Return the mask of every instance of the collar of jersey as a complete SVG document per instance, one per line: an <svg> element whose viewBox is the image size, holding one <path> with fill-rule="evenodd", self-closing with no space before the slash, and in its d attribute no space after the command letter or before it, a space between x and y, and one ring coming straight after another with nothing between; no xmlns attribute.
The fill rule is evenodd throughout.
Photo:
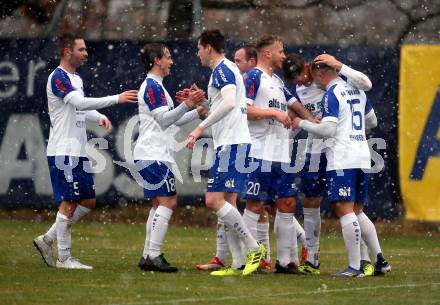
<svg viewBox="0 0 440 305"><path fill-rule="evenodd" d="M162 77L152 74L148 73L147 76L147 78L150 78L155 80L159 82L160 83L162 83L163 79Z"/></svg>
<svg viewBox="0 0 440 305"><path fill-rule="evenodd" d="M61 69L61 70L70 75L77 75L76 70L73 74L67 71L60 66L56 67L60 69Z"/></svg>
<svg viewBox="0 0 440 305"><path fill-rule="evenodd" d="M225 57L212 69L214 70L226 60L226 57Z"/></svg>
<svg viewBox="0 0 440 305"><path fill-rule="evenodd" d="M327 84L326 89L327 90L333 86L334 85L340 82L340 81L344 81L339 77L337 77L337 78L333 80L329 83Z"/></svg>

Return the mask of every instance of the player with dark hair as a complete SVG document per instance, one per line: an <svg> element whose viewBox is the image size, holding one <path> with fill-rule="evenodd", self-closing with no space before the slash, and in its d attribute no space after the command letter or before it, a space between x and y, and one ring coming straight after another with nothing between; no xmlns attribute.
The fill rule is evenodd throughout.
<svg viewBox="0 0 440 305"><path fill-rule="evenodd" d="M47 84L47 93L50 122L50 131L47 149L47 155L50 175L56 204L58 205L58 211L55 222L46 233L35 238L33 242L46 264L52 267L72 269L92 269L92 267L83 264L71 255L71 226L96 206L95 189L92 173L86 151L87 136L86 131L86 121L97 123L105 127L110 132L112 128L111 123L107 117L95 110L120 103L135 103L137 99L137 91L132 90L116 95L97 98L89 98L84 96L83 81L77 71L87 60L88 54L84 40L78 35L67 34L59 39L60 59L60 64L49 76ZM58 259L55 263L53 245L56 239L58 243Z"/></svg>
<svg viewBox="0 0 440 305"><path fill-rule="evenodd" d="M196 141L203 133L206 128L211 127L214 144L216 150L214 163L210 170L205 198L207 207L215 211L220 221L224 223L226 227L227 236L233 259L231 268L210 272L215 276L228 276L249 275L257 269L260 261L265 254L265 249L263 245L259 245L247 229L242 217L236 207L237 194L242 192L244 187L245 169L245 162L251 140L247 123L244 83L240 72L234 63L225 58L225 39L219 30L203 31L198 40L198 55L203 66L209 67L212 71L208 87L209 113L208 117L194 130L188 135L188 147L192 149ZM240 242L242 242L247 251L247 260L242 254Z"/></svg>
<svg viewBox="0 0 440 305"><path fill-rule="evenodd" d="M169 75L173 62L170 52L164 44L156 43L150 43L145 45L141 51L141 60L148 75L139 89L139 116L140 122L139 135L134 150L134 158L136 166L143 180L144 197L152 200L152 204L146 224L146 236L143 254L138 265L142 270L166 272L176 272L177 268L170 265L163 255L161 248L167 232L169 221L177 205L176 184L172 168L175 163L174 156L174 142L175 126L179 126L199 118L199 113L197 109L190 111L204 100L204 92L200 90L193 90L175 109L173 101L163 84L163 78Z"/></svg>

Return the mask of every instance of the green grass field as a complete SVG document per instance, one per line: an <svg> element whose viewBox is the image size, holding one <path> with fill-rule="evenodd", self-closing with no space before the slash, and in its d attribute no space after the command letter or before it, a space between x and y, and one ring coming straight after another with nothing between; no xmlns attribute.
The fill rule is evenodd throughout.
<svg viewBox="0 0 440 305"><path fill-rule="evenodd" d="M143 247L145 225L85 223L75 225L73 232L73 255L94 266L94 271L60 270L46 267L32 244L32 239L47 229L50 224L25 221L0 220L0 304L122 304L126 305L173 304L346 304L354 305L367 304L440 304L440 237L427 235L408 237L396 235L382 237L382 247L393 268L392 273L384 277L373 277L357 279L332 279L331 274L346 266L346 253L340 234L323 235L321 245L322 276L295 276L267 274L248 277L216 278L195 269L194 265L211 257L215 247L214 231L210 229L171 227L164 248L167 258L181 269L178 274L165 274L142 272L136 267Z"/></svg>

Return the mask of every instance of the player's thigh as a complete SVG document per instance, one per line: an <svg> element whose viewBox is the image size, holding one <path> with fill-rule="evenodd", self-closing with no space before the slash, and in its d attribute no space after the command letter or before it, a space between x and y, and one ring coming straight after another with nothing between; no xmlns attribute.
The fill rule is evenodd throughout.
<svg viewBox="0 0 440 305"><path fill-rule="evenodd" d="M232 193L228 192L224 194L225 201L226 201L234 206L238 205L237 204L237 202L238 194L236 193Z"/></svg>
<svg viewBox="0 0 440 305"><path fill-rule="evenodd" d="M280 212L284 212L289 213L294 211L296 205L297 187L294 181L295 179L295 174L285 172L281 163L275 163L273 166L270 191L271 196L276 199L277 208Z"/></svg>
<svg viewBox="0 0 440 305"><path fill-rule="evenodd" d="M271 168L266 165L266 161L251 158L251 162L254 162L258 164L258 167L253 171L247 174L246 173L245 186L245 190L242 197L251 203L264 202L270 199L269 196L269 192L271 184L271 178L272 174L271 172ZM269 170L264 170L267 166Z"/></svg>
<svg viewBox="0 0 440 305"><path fill-rule="evenodd" d="M206 192L215 193L235 193L239 194L243 192L246 174L236 168L236 164L237 158L244 159L241 145L228 145L217 148L214 162L209 172L207 187ZM215 197L214 195L209 197Z"/></svg>
<svg viewBox="0 0 440 305"><path fill-rule="evenodd" d="M77 166L73 170L74 179L78 182L79 191L80 195L80 202L84 202L89 205L88 208L94 208L96 203L96 199L95 188L93 173L91 167L90 161L85 157L80 157L80 161Z"/></svg>
<svg viewBox="0 0 440 305"><path fill-rule="evenodd" d="M206 192L205 195L205 203L207 207L215 211L217 211L221 209L225 203L225 193L223 192Z"/></svg>
<svg viewBox="0 0 440 305"><path fill-rule="evenodd" d="M135 160L135 165L141 177L142 181L140 181L143 187L144 191L144 198L151 199L157 197L169 197L176 196L176 185L175 178L170 165L166 163L161 161L147 160Z"/></svg>
<svg viewBox="0 0 440 305"><path fill-rule="evenodd" d="M320 154L320 158L313 157L309 153L306 157L305 165L300 175L301 179L301 190L304 194L306 198L321 198L325 196L327 191L326 178L326 160L324 154ZM310 203L311 206L303 206L312 208L313 207L318 207L315 200L312 202L306 202L306 204ZM313 164L315 160L319 160L319 165Z"/></svg>
<svg viewBox="0 0 440 305"><path fill-rule="evenodd" d="M49 171L56 205L59 206L64 202L77 202L81 199L80 194L80 181L79 181L73 166L72 164L78 164L78 160L72 160L72 157L66 156L48 156L47 160L48 160ZM68 203L64 203L64 207L65 205Z"/></svg>

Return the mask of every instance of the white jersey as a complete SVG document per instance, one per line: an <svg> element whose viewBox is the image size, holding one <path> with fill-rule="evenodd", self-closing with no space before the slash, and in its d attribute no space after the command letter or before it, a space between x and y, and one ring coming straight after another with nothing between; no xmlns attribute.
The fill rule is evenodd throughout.
<svg viewBox="0 0 440 305"><path fill-rule="evenodd" d="M172 110L174 106L172 99L162 83L162 78L149 73L141 86L138 93L139 118L140 122L139 133L134 150L134 160L151 160L164 161L174 163L174 136L176 127L173 124L164 130L155 119L153 115L164 110Z"/></svg>
<svg viewBox="0 0 440 305"><path fill-rule="evenodd" d="M289 129L287 129L278 121L274 119L264 119L262 120L249 120L248 123L252 141L249 157L270 161L291 163L290 148ZM276 74L269 75L265 72L258 68L252 68L247 74L245 84L246 88L247 104L263 109L274 109L281 112L287 113L289 108L297 99L288 91L283 82Z"/></svg>
<svg viewBox="0 0 440 305"><path fill-rule="evenodd" d="M364 92L352 86L338 77L327 86L327 90L323 98L323 115L322 122L328 121L337 123L336 133L334 137L326 140L327 171L333 170L358 168L363 169L367 169L371 168L371 157L369 148L365 133L365 115L371 111L372 107Z"/></svg>
<svg viewBox="0 0 440 305"><path fill-rule="evenodd" d="M229 60L225 58L213 69L209 82L208 87L209 113L213 111L223 102L221 91L234 86L236 89L235 107L223 118L211 126L213 140L215 148L226 145L241 144L251 143L251 140L247 123L247 115L245 97L245 89L242 76L239 70L235 64Z"/></svg>
<svg viewBox="0 0 440 305"><path fill-rule="evenodd" d="M49 75L46 89L48 102L48 109L50 120L50 130L47 151L47 156L87 156L85 149L87 141L86 128L86 115L87 111L83 111L77 110L75 106L65 102L65 97L74 91L80 92L84 96L83 87L83 82L81 78L77 73L72 74L64 70L59 66Z"/></svg>
<svg viewBox="0 0 440 305"><path fill-rule="evenodd" d="M322 118L322 99L325 93L325 91L317 87L316 83L312 82L310 86L296 85L295 89L293 92L294 96L301 102L304 107L310 111L315 118ZM311 133L308 133L307 141L306 146L306 153L323 153L324 149L323 140L320 138L318 138Z"/></svg>

